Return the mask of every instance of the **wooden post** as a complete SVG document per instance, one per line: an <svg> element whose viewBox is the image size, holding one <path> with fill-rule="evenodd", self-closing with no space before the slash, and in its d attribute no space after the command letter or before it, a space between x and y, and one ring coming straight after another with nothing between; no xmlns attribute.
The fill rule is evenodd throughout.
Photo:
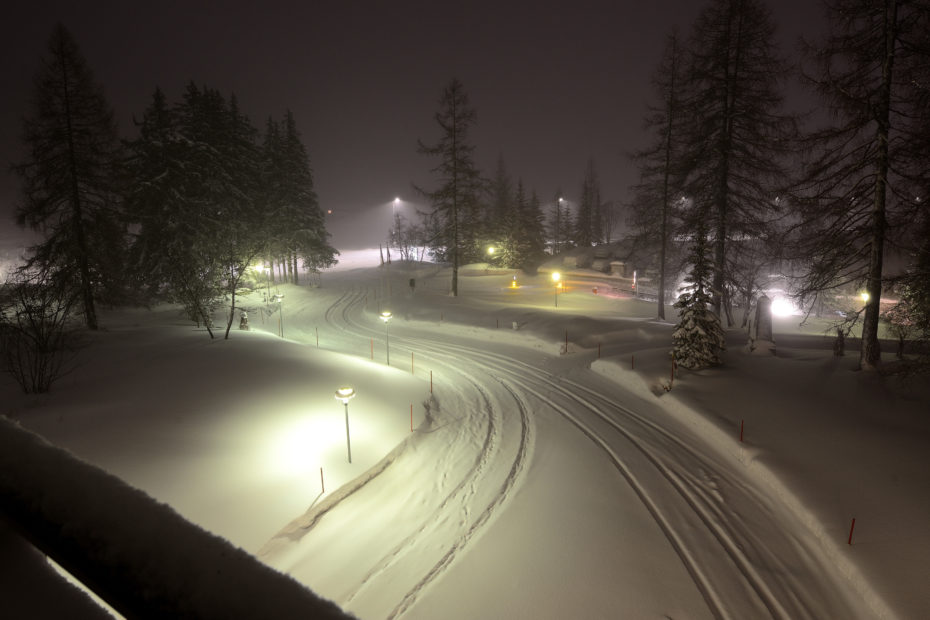
<svg viewBox="0 0 930 620"><path fill-rule="evenodd" d="M433 391L433 373L431 369L430 371L430 392L432 395Z"/></svg>
<svg viewBox="0 0 930 620"><path fill-rule="evenodd" d="M853 536L853 533L855 525L856 519L852 518L851 526L849 535L848 540L848 545L851 545Z"/></svg>
<svg viewBox="0 0 930 620"><path fill-rule="evenodd" d="M323 469L324 468L320 467L321 491L321 493L325 493L325 487L323 475Z"/></svg>
<svg viewBox="0 0 930 620"><path fill-rule="evenodd" d="M319 346L319 338L318 327L315 327L316 339L316 343L317 349Z"/></svg>
<svg viewBox="0 0 930 620"><path fill-rule="evenodd" d="M744 420L741 420L740 425L740 435L739 437L740 443L743 443L744 433Z"/></svg>

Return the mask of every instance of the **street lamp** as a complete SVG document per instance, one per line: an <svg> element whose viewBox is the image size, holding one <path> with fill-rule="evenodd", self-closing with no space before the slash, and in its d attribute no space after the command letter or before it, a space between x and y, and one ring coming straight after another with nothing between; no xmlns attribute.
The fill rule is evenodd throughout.
<svg viewBox="0 0 930 620"><path fill-rule="evenodd" d="M560 283L561 275L558 271L553 272L551 276L554 283L555 299L555 307L558 308L558 291Z"/></svg>
<svg viewBox="0 0 930 620"><path fill-rule="evenodd" d="M351 465L351 452L350 433L348 409L348 401L354 397L356 393L352 387L347 386L336 389L335 398L343 402L345 410L346 433L347 445L347 460Z"/></svg>
<svg viewBox="0 0 930 620"><path fill-rule="evenodd" d="M381 312L380 317L385 324L386 336L386 343L387 365L390 365L389 340L389 334L388 323L392 317L392 313L386 310Z"/></svg>
<svg viewBox="0 0 930 620"><path fill-rule="evenodd" d="M556 205L556 215L555 238L555 244L553 255L557 255L559 250L559 245L560 224L562 204L565 200L561 197L558 197Z"/></svg>
<svg viewBox="0 0 930 620"><path fill-rule="evenodd" d="M278 303L279 313L279 335L282 339L284 337L283 314L283 302L284 294L280 293L276 293L274 296L274 300Z"/></svg>

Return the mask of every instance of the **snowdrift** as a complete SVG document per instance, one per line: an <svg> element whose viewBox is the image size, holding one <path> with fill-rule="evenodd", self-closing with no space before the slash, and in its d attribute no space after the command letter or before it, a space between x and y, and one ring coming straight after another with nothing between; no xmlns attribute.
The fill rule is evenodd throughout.
<svg viewBox="0 0 930 620"><path fill-rule="evenodd" d="M175 511L101 470L81 461L7 419L0 417L0 509L24 536L128 618L287 618L342 619L352 617L291 579L263 565L246 552L184 520Z"/></svg>

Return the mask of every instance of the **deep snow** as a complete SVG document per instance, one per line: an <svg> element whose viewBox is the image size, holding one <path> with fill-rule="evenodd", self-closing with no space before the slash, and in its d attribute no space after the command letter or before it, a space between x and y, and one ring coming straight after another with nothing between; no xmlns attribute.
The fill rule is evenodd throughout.
<svg viewBox="0 0 930 620"><path fill-rule="evenodd" d="M671 324L654 321L655 305L610 288L617 283L594 273L570 274L557 309L548 275L518 276L519 288L511 289L512 274L478 267L463 271L460 298L448 296L449 272L432 265L376 267L377 255L359 252L323 276L321 288L284 286L284 340L277 338L279 314L265 316L258 291L247 297L252 332L232 331L230 341L211 341L169 308L104 313L105 330L90 336L76 369L46 396L22 397L7 377L0 377L0 412L128 482L364 618L491 617L924 617L930 605L923 578L930 573L930 494L928 390L925 382L856 372L853 342L846 357L833 358L825 323L799 330L797 316L776 321L776 357L745 354L745 331L731 330L723 368L678 374L668 392ZM349 405L353 464L347 464L344 410L333 391L348 382L359 391ZM385 366L385 326L376 316L388 307L395 315L388 327L392 366ZM857 518L852 546L847 544L851 518Z"/></svg>

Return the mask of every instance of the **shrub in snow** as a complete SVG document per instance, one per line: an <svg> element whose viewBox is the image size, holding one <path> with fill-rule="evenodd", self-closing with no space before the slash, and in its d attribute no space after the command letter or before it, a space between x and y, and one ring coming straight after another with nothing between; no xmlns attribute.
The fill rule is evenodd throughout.
<svg viewBox="0 0 930 620"><path fill-rule="evenodd" d="M56 283L48 276L17 270L0 290L0 367L14 378L25 393L43 393L48 391L55 380L64 374L75 349L72 310L76 305L78 291L71 287Z"/></svg>

